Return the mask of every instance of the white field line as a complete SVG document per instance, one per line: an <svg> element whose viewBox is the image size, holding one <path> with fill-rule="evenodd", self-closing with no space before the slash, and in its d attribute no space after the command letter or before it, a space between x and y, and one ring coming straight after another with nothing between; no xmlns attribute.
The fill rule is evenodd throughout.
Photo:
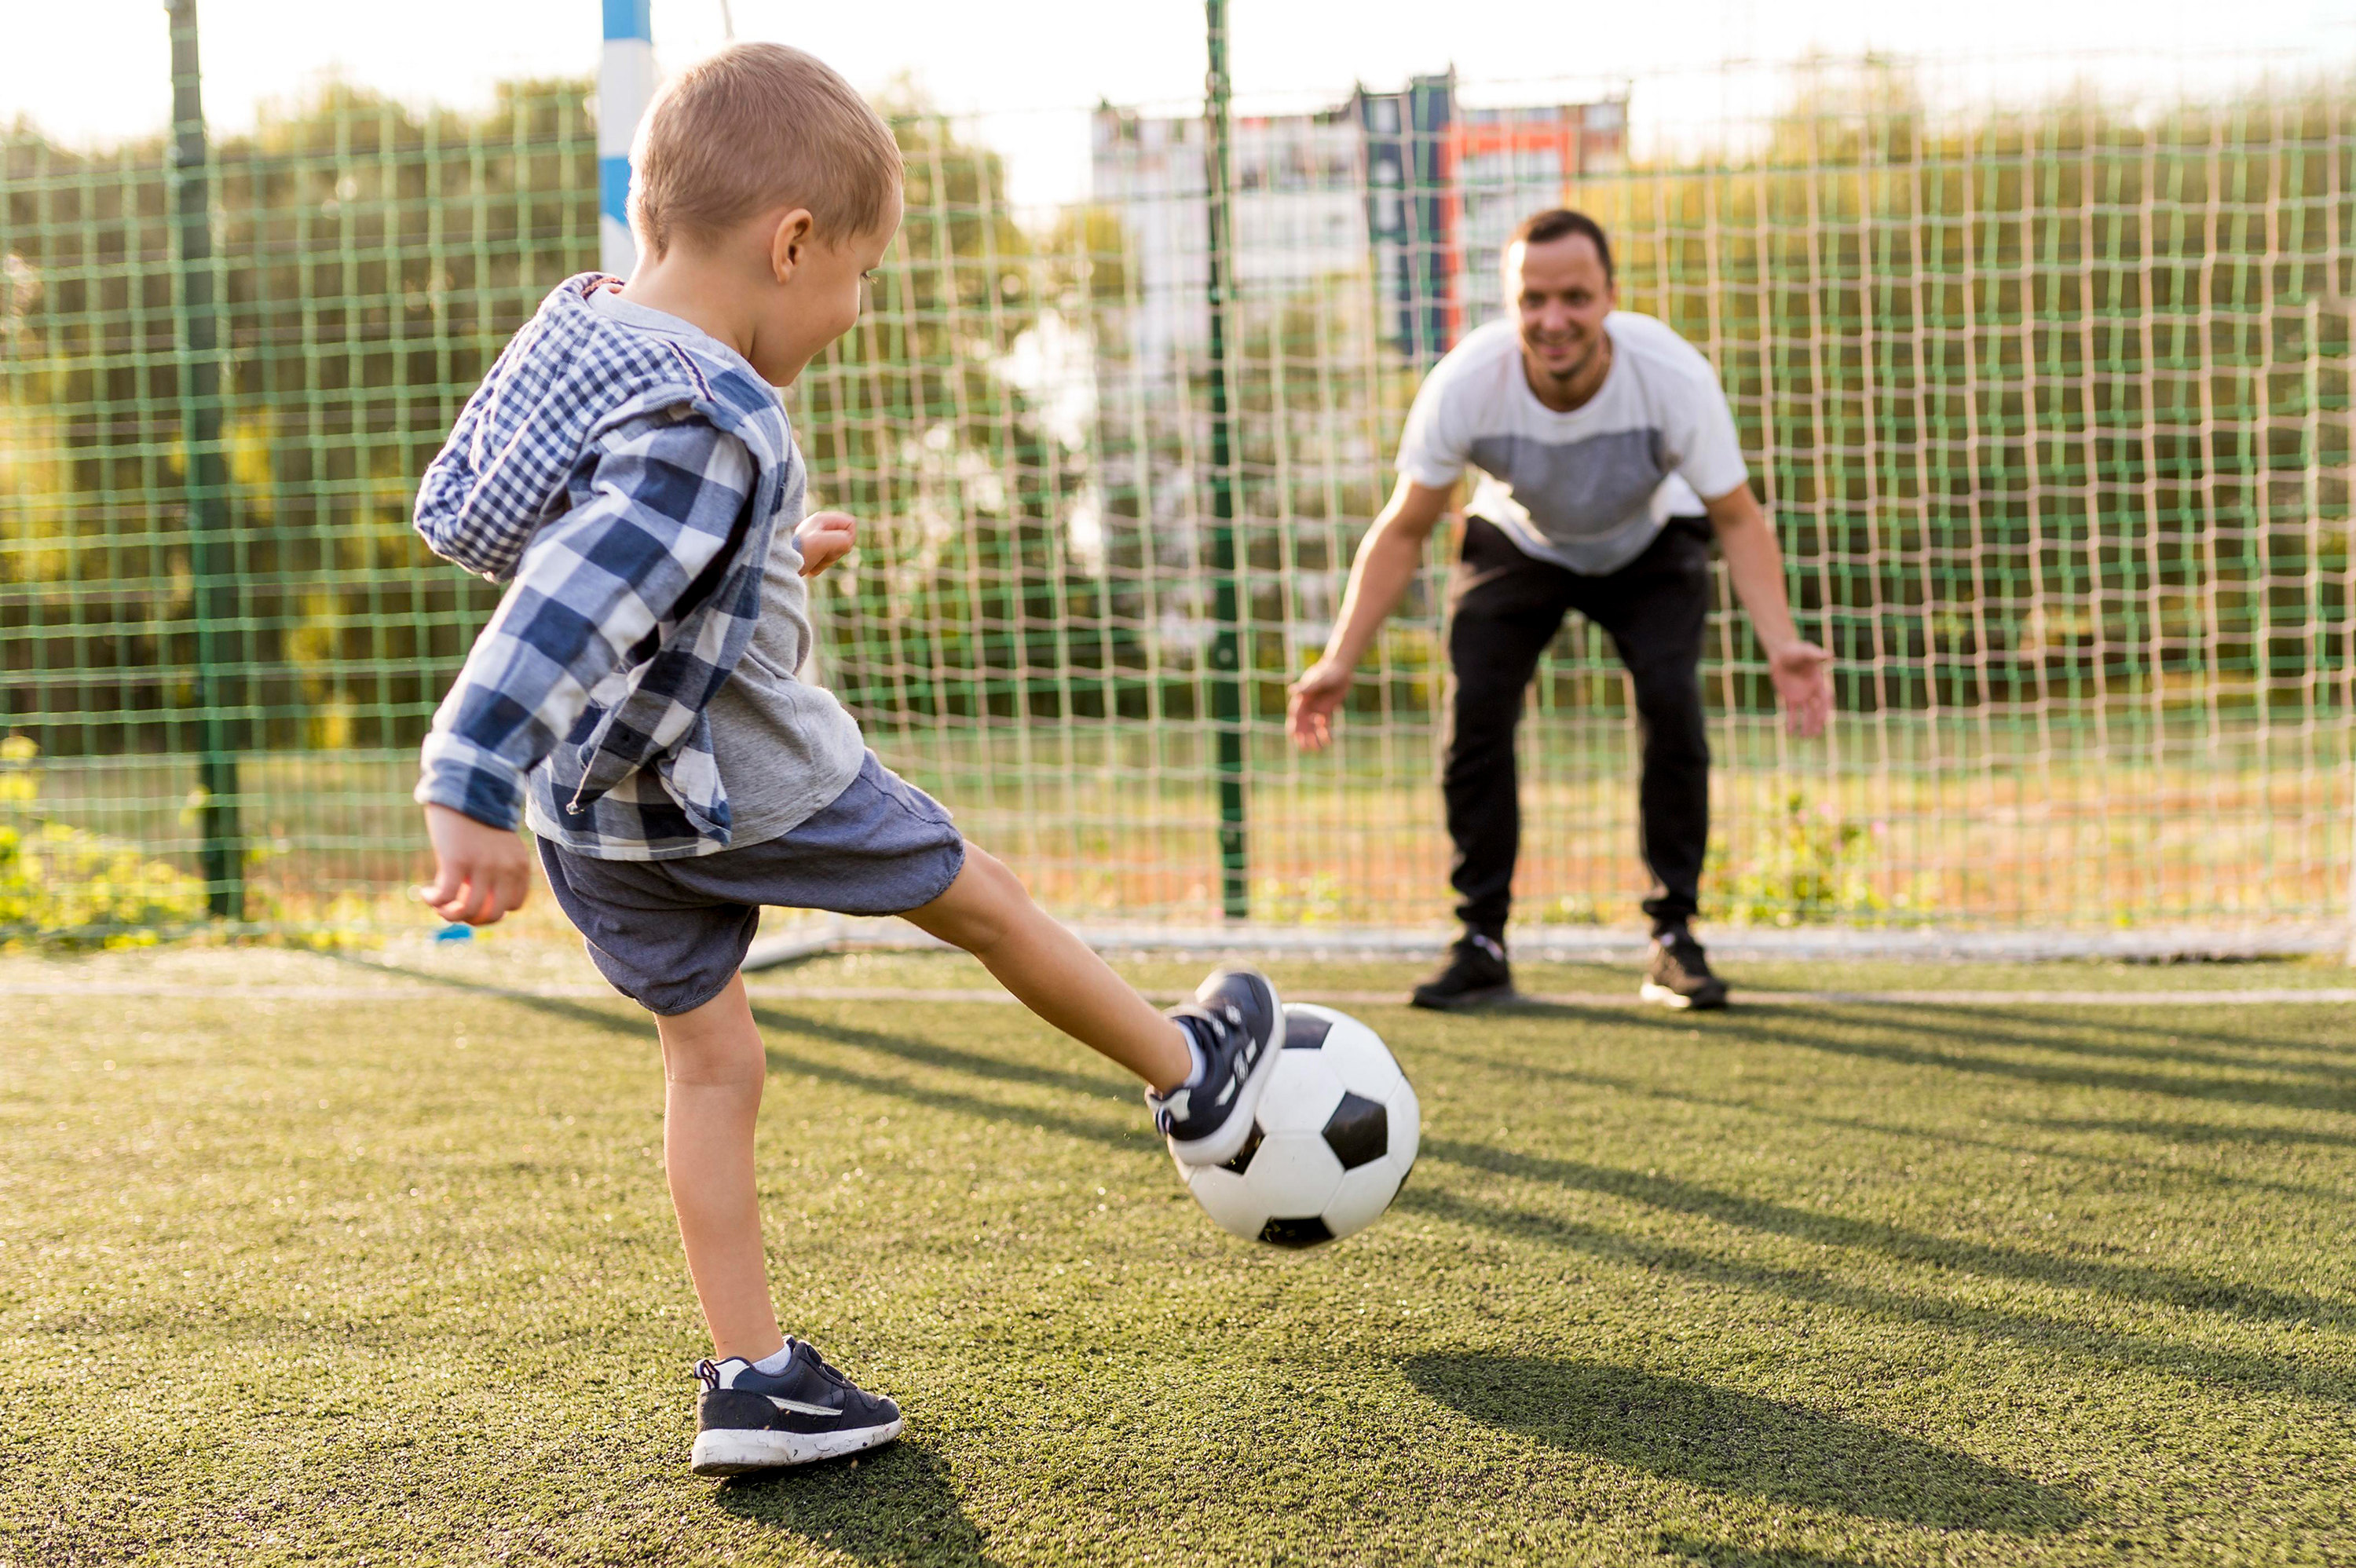
<svg viewBox="0 0 2356 1568"><path fill-rule="evenodd" d="M2356 1003L2356 987L2177 990L2000 990L1737 991L1736 1007L1840 1006L1925 1006L1958 1008L2238 1006L2301 1004L2346 1006ZM0 997L101 997L258 1002L413 1000L464 995L525 999L622 999L611 987L591 985L498 987L460 980L439 984L238 986L60 980L0 983ZM994 987L945 988L772 986L756 983L747 989L762 1001L1011 1004L1014 998ZM1623 992L1526 992L1526 1001L1554 1007L1612 1008L1643 1006L1632 987ZM1403 1003L1402 991L1315 990L1287 993L1291 1000L1338 1006L1390 1006ZM1183 999L1183 992L1148 991L1149 999L1165 1004Z"/></svg>

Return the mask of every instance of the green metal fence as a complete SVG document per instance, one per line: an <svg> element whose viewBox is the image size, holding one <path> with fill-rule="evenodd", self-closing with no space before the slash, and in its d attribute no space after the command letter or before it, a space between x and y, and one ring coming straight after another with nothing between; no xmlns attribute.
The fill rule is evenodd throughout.
<svg viewBox="0 0 2356 1568"><path fill-rule="evenodd" d="M1744 623L1720 615L1707 667L1719 765L1711 914L1745 923L2040 927L2344 922L2350 884L2350 387L2356 147L2345 78L2199 101L1931 105L1890 68L1795 73L1782 111L1703 136L1645 139L1644 87L1619 103L1636 135L1561 174L1554 190L1615 233L1626 305L1670 320L1718 364L1784 541L1803 624L1837 652L1842 718L1820 746L1782 737ZM1011 209L1001 160L958 121L907 113L908 218L866 321L788 397L821 501L865 518L867 544L821 586L822 668L892 763L935 788L1061 912L1102 923L1430 924L1447 903L1432 753L1441 684L1434 571L1365 672L1335 753L1303 759L1281 741L1282 683L1322 643L1351 548L1388 485L1388 452L1419 372L1378 249L1289 238L1291 225L1378 224L1383 176L1342 120L1237 120L1230 140L1099 115L1098 200L1046 214ZM294 932L410 923L421 843L408 794L417 739L495 591L427 557L407 527L412 485L491 356L553 282L595 262L597 166L584 82L514 82L485 111L422 110L348 87L207 143L187 101L177 133L91 152L0 135L0 939L94 940L229 923ZM1524 736L1526 920L1616 923L1635 896L1632 720L1609 646L1574 624L1547 661ZM1463 150L1467 113L1410 199L1460 225L1532 189L1526 166L1491 177ZM1463 231L1418 263L1434 320L1482 304Z"/></svg>

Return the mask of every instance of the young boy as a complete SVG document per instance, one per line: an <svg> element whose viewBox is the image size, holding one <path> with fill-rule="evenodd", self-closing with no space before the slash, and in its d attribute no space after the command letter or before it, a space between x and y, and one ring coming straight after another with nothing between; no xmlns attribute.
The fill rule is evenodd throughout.
<svg viewBox="0 0 2356 1568"><path fill-rule="evenodd" d="M897 915L976 955L1034 1014L1135 1073L1174 1157L1191 1166L1229 1159L1246 1140L1282 1024L1274 989L1254 972L1215 972L1188 1005L1162 1015L1040 909L1003 865L965 842L940 805L882 767L833 696L794 678L812 641L803 583L853 547L854 521L837 512L803 517L805 473L776 393L859 318L864 284L900 221L902 163L890 132L839 76L806 53L744 44L701 63L668 84L639 129L629 210L642 261L627 283L590 273L561 284L500 356L421 485L416 526L435 551L510 586L435 717L418 788L438 869L421 897L446 919L486 925L524 902L530 866L516 826L527 815L550 885L606 978L656 1015L666 1073L665 1169L714 1355L703 1362L694 1471L716 1475L855 1453L897 1435L901 1414L781 1331L766 1275L753 1158L765 1057L738 969L764 904Z"/></svg>

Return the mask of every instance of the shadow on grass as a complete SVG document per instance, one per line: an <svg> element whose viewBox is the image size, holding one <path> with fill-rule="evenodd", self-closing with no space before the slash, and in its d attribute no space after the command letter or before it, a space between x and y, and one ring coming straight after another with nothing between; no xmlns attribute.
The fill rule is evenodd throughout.
<svg viewBox="0 0 2356 1568"><path fill-rule="evenodd" d="M2143 1172L2161 1171L2173 1179L2304 1198L2340 1200L2339 1189L2159 1161L2143 1156L2101 1153L2055 1145L2034 1145L1976 1136L1947 1126L1919 1126L1798 1110L1758 1098L1716 1095L1669 1087L1634 1077L1528 1061L1505 1062L1491 1055L1422 1041L1415 1051L1482 1068L1538 1076L1632 1097L1698 1106L1879 1136L2077 1162ZM2174 1124L2159 1122L2107 1122L2004 1117L2008 1123L2065 1133L2095 1130L2138 1131L2157 1136ZM2356 1136L2251 1130L2245 1141L2259 1143L2341 1143L2356 1147ZM2230 1129L2193 1125L2184 1142L2232 1142Z"/></svg>
<svg viewBox="0 0 2356 1568"><path fill-rule="evenodd" d="M1422 1392L1482 1424L1705 1488L1934 1528L1987 1530L2023 1535L2071 1528L2085 1512L2069 1495L1953 1450L1794 1404L1621 1366L1553 1358L1464 1352L1413 1356L1403 1368Z"/></svg>
<svg viewBox="0 0 2356 1568"><path fill-rule="evenodd" d="M767 1005L755 1005L753 1015L762 1028L862 1050L934 1070L1019 1085L1047 1088L1072 1096L1128 1106L1134 1099L1103 1080L1065 1070L1034 1066L903 1035L828 1022ZM1151 1147L1150 1125L1140 1115L1134 1133L1106 1125L949 1090L933 1089L811 1059L769 1045L765 1054L770 1072L789 1072L955 1114L1031 1125L1036 1129L1128 1150ZM552 1018L656 1044L652 1019L617 997L615 1010L575 1000L546 997L395 965L369 965L371 971L388 970L465 993L509 1003Z"/></svg>
<svg viewBox="0 0 2356 1568"><path fill-rule="evenodd" d="M1809 1004L1711 1015L1675 1014L1675 1024L1626 1010L1535 1004L1515 1009L1515 1019L1549 1018L1686 1033L1707 1029L1748 1044L1786 1045L1840 1057L2072 1088L2311 1110L2356 1111L2356 1085L2137 1071L2064 1061L2024 1061L1976 1053L1967 1048L1988 1046L2070 1054L2069 1041L2001 1027L2005 1018L1992 1009L1970 1014L1960 1023L1944 1024L1915 1009L1895 1018L1867 1016L1866 1008ZM1848 1038L1858 1033L1898 1033L1921 1044L1885 1040ZM2078 1029L2107 1027L2072 1019L2065 1026ZM2203 1059L2187 1065L2212 1068L2219 1063ZM2299 1068L2262 1064L2274 1071L2295 1072ZM2265 1042L2252 1040L2249 1050L2269 1049Z"/></svg>
<svg viewBox="0 0 2356 1568"><path fill-rule="evenodd" d="M2332 1147L2356 1147L2356 1135L2291 1127L2236 1125L2149 1119L2061 1118L2042 1117L2026 1120L2022 1125L2064 1132L2122 1133L2179 1145L2225 1145L2239 1144Z"/></svg>
<svg viewBox="0 0 2356 1568"><path fill-rule="evenodd" d="M2093 1028L2116 1037L2145 1037L2159 1043L2148 1046L2060 1043L2054 1049L2084 1050L2093 1054L2135 1055L2196 1065L2238 1066L2251 1051L2280 1051L2308 1053L2334 1051L2333 1042L2316 1039L2265 1038L2254 1034L2190 1027L2174 1018L2163 1025L2142 1022L2129 1011L2125 1017L2112 1004L2096 1015L2071 1011L2068 1003L2022 1003L2003 1008L2002 1016L2021 1026L2048 1028L2069 1035ZM1910 1019L1926 1012L1948 1017L1960 1028L1987 1008L1944 1002L1911 1002L1906 1004L1868 1003L1864 1008L1887 1009L1899 1006ZM2284 1071L2316 1072L2340 1078L2356 1077L2356 1063L2330 1061L2276 1064ZM2344 1003L2258 1004L2302 1006L2325 1018L2346 1007ZM2152 990L2144 994L2140 1004L2155 1009L2169 1007L2169 992ZM2203 1043L2220 1048L2213 1051L2199 1049Z"/></svg>
<svg viewBox="0 0 2356 1568"><path fill-rule="evenodd" d="M1719 1285L1759 1291L1889 1320L1922 1324L1944 1332L2008 1341L2037 1351L2144 1368L2201 1382L2218 1381L2356 1403L2356 1385L2329 1367L2292 1356L2274 1357L2169 1340L1944 1296L1927 1296L1835 1279L1819 1271L1740 1261L1625 1235L1598 1225L1481 1202L1429 1184L1401 1190L1398 1208L1623 1265L1681 1275Z"/></svg>
<svg viewBox="0 0 2356 1568"><path fill-rule="evenodd" d="M1065 1069L1038 1066L898 1034L818 1019L766 1002L755 1002L751 1010L760 1026L890 1055L921 1066L1053 1090L1058 1093L1129 1106L1137 1103L1136 1093L1105 1079Z"/></svg>
<svg viewBox="0 0 2356 1568"><path fill-rule="evenodd" d="M2345 1301L2251 1285L2159 1266L2063 1257L2015 1247L1915 1232L1899 1226L1756 1199L1668 1177L1576 1161L1498 1149L1484 1145L1426 1137L1419 1156L1496 1174L1604 1194L1657 1209L1824 1245L1868 1249L1895 1259L2064 1287L2094 1290L2131 1300L2250 1317L2313 1321L2341 1327L2356 1324L2356 1307Z"/></svg>
<svg viewBox="0 0 2356 1568"><path fill-rule="evenodd" d="M657 1042L652 1018L616 991L611 1003L602 1007L577 1000L549 997L398 965L369 962L330 951L324 957L378 975L391 974L493 1000L509 1002L543 1014L607 1032L627 1035L651 1046Z"/></svg>
<svg viewBox="0 0 2356 1568"><path fill-rule="evenodd" d="M1153 1147L1150 1125L1140 1114L1130 1129L948 1089L927 1087L795 1054L773 1043L766 1047L766 1064L771 1072L790 1072L952 1114L975 1116L994 1123L1013 1123L1125 1151L1142 1151ZM1082 1090L1100 1103L1108 1097L1104 1083L1052 1069L1033 1068L899 1035L824 1023L766 1007L755 1008L755 1019L763 1027L873 1051L916 1064L1002 1082L1052 1086L1067 1094ZM1118 1099L1124 1105L1133 1103L1124 1094Z"/></svg>
<svg viewBox="0 0 2356 1568"><path fill-rule="evenodd" d="M854 1459L838 1460L728 1479L715 1492L717 1506L747 1522L797 1537L814 1551L840 1552L860 1563L911 1565L994 1564L981 1532L966 1515L941 1459L921 1445L902 1441Z"/></svg>
<svg viewBox="0 0 2356 1568"><path fill-rule="evenodd" d="M1800 1550L1747 1548L1732 1542L1664 1533L1656 1538L1655 1549L1658 1554L1708 1568L1871 1568L1860 1559L1829 1556Z"/></svg>

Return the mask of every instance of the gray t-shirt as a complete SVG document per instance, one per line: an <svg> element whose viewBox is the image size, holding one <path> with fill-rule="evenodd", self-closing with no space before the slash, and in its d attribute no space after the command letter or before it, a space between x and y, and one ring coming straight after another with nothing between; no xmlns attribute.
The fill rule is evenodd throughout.
<svg viewBox="0 0 2356 1568"><path fill-rule="evenodd" d="M799 552L791 534L805 514L805 473L798 461L780 500L774 542L761 581L761 614L750 645L707 709L716 764L730 808L732 848L780 837L839 796L859 772L867 749L858 724L830 691L798 678L814 645ZM700 327L602 290L589 297L595 309L651 334L710 340ZM708 473L749 494L754 486L754 459L740 441L723 433L722 440L734 453L716 453ZM732 457L742 472L731 477L725 469Z"/></svg>
<svg viewBox="0 0 2356 1568"><path fill-rule="evenodd" d="M1526 554L1587 575L1612 574L1642 554L1671 517L1701 515L1701 499L1722 496L1747 482L1748 474L1724 394L1707 359L1662 322L1643 315L1615 311L1604 319L1614 356L1603 383L1590 401L1567 413L1547 409L1529 388L1515 322L1494 321L1471 333L1427 375L1410 411L1398 453L1397 470L1420 485L1451 486L1469 463L1483 474L1467 510L1495 524Z"/></svg>

